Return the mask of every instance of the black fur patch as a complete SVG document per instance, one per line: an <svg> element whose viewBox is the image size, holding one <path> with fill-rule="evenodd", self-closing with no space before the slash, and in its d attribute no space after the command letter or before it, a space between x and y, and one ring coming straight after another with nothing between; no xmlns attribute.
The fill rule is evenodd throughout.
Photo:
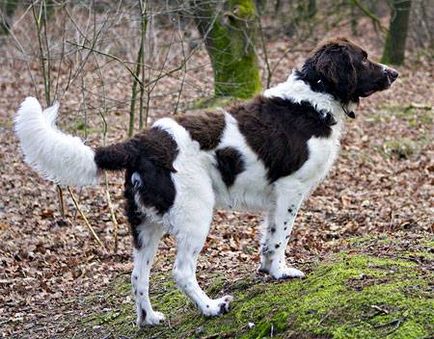
<svg viewBox="0 0 434 339"><path fill-rule="evenodd" d="M97 148L95 152L95 161L99 169L117 170L128 169L133 169L140 165L144 157L157 165L174 172L173 162L177 154L177 144L167 132L157 127L155 127L144 131L136 135L132 138L124 142L104 147Z"/></svg>
<svg viewBox="0 0 434 339"><path fill-rule="evenodd" d="M142 243L141 239L139 235L139 231L138 227L146 220L146 216L139 212L138 208L134 200L134 190L132 189L133 185L125 185L124 197L126 198L125 209L125 213L127 217L130 227L131 232L133 239L134 248L139 249L142 247Z"/></svg>
<svg viewBox="0 0 434 339"><path fill-rule="evenodd" d="M124 159L123 153L129 151L135 157L129 156L129 162L126 166L124 195L126 199L126 212L130 225L133 237L134 246L141 249L142 245L140 239L138 226L146 220L146 216L139 209L135 200L135 194L139 195L141 204L145 206L155 208L158 214L162 215L170 209L175 199L176 191L170 174L175 171L173 164L178 152L176 143L168 133L158 128L151 128L136 136L123 144L118 144L118 148L112 154L111 158ZM109 151L105 150L101 154L110 155ZM109 158L100 158L100 163L107 160ZM132 181L132 177L135 172L134 183Z"/></svg>
<svg viewBox="0 0 434 339"><path fill-rule="evenodd" d="M220 172L223 181L226 185L228 187L232 186L235 181L236 177L239 173L243 172L245 168L244 162L242 156L240 152L234 148L230 147L219 149L215 152L215 156L217 163L217 167Z"/></svg>
<svg viewBox="0 0 434 339"><path fill-rule="evenodd" d="M192 139L198 141L202 150L210 150L216 148L220 141L225 125L225 119L223 114L208 112L201 115L183 115L175 118L176 121L188 131Z"/></svg>
<svg viewBox="0 0 434 339"><path fill-rule="evenodd" d="M297 103L279 98L266 98L262 96L258 96L250 102L234 106L229 111L238 121L240 131L245 137L249 145L264 163L268 171L268 181L273 182L298 170L309 157L307 143L312 136L319 137L327 137L331 134L330 121L323 119L324 113L316 111L310 103L306 102Z"/></svg>

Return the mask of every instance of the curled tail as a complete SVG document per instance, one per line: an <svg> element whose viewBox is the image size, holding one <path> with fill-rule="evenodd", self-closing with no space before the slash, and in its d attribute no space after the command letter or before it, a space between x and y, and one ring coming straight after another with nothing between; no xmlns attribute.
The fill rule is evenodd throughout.
<svg viewBox="0 0 434 339"><path fill-rule="evenodd" d="M124 150L128 143L122 143L105 147L98 148L96 152L82 142L80 138L65 134L56 127L55 121L59 107L57 103L43 111L36 98L28 97L20 106L15 119L15 131L19 139L26 162L41 175L45 178L58 184L65 185L81 186L94 185L98 183L98 174L100 169L120 170L127 167L132 160L132 154L126 155Z"/></svg>

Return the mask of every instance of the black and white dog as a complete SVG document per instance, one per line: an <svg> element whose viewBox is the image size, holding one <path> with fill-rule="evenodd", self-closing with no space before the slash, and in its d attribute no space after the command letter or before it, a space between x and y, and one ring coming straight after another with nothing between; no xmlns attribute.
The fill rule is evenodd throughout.
<svg viewBox="0 0 434 339"><path fill-rule="evenodd" d="M209 230L214 208L262 211L266 213L260 252L261 261L259 269L277 279L303 276L302 272L286 265L285 251L298 210L302 202L327 174L338 154L340 138L345 116L355 117L351 107L358 103L359 99L388 88L398 75L395 70L370 61L365 51L342 37L323 44L313 52L300 69L293 72L287 81L267 90L252 100L218 112L201 115L159 119L151 127L125 142L93 150L76 137L65 134L56 128L55 121L58 105L43 110L35 98L27 98L21 105L15 121L15 127L26 161L44 177L59 184L80 186L97 184L102 170L125 170L125 185L126 209L134 241L134 267L131 280L136 301L138 325L157 324L164 320L164 315L153 310L149 297L149 274L160 238L166 233L172 234L177 240L177 254L172 273L178 287L189 296L205 316L216 316L228 311L232 296L211 299L199 286L195 276L197 258L203 246Z"/></svg>

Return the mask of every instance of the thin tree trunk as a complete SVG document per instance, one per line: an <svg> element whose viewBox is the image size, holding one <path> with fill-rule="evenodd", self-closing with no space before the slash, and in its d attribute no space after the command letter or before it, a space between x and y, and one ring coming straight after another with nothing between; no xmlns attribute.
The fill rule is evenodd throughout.
<svg viewBox="0 0 434 339"><path fill-rule="evenodd" d="M393 11L390 23L389 31L387 34L385 45L382 58L382 62L386 64L392 64L399 65L404 62L405 50L405 45L408 29L409 18L411 6L411 0L393 0Z"/></svg>
<svg viewBox="0 0 434 339"><path fill-rule="evenodd" d="M0 11L1 16L0 17L0 34L8 34L11 24L11 18L13 15L16 9L18 4L18 0L4 0L0 6Z"/></svg>
<svg viewBox="0 0 434 339"><path fill-rule="evenodd" d="M147 22L147 2L145 1L139 0L140 18L140 45L136 60L136 67L134 72L135 76L133 80L132 88L132 92L130 102L129 124L128 135L130 137L133 135L134 131L135 114L137 95L137 86L140 86L140 102L143 103L143 96L144 92L143 83L143 78L141 79L142 83L140 85L138 80L141 75L141 68L145 66L143 65L144 47L144 42L146 34ZM143 123L142 120L143 107L141 104L139 115L140 120L139 124L140 129Z"/></svg>
<svg viewBox="0 0 434 339"><path fill-rule="evenodd" d="M214 91L216 97L227 96L242 98L248 98L261 91L261 84L258 63L254 45L257 33L257 14L254 0L228 0L218 3L207 0L192 0L195 22L201 35L205 42L206 48L210 57L214 73Z"/></svg>

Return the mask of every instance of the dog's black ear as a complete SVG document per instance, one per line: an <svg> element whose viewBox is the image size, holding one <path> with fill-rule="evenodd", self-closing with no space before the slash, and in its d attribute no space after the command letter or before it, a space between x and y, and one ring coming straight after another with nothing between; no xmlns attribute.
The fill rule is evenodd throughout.
<svg viewBox="0 0 434 339"><path fill-rule="evenodd" d="M334 93L343 103L347 103L353 99L357 84L357 74L351 53L346 46L338 44L330 44L317 52L315 65L315 69L327 83L331 88Z"/></svg>

